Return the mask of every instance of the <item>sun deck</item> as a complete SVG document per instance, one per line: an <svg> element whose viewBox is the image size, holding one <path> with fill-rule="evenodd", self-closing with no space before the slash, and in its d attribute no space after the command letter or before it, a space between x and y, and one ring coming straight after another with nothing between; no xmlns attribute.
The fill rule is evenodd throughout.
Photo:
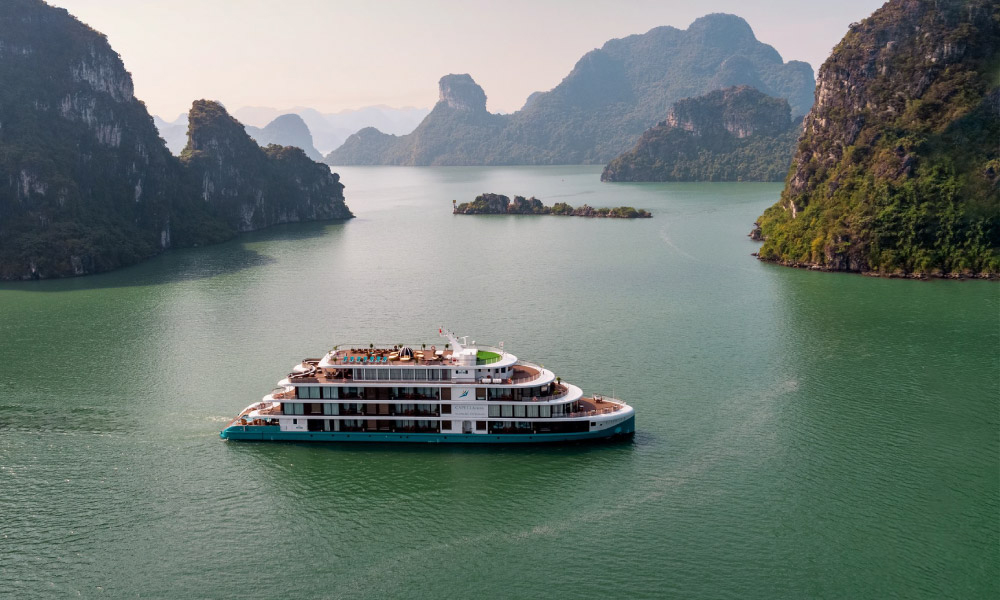
<svg viewBox="0 0 1000 600"><path fill-rule="evenodd" d="M380 364L384 365L443 364L450 362L453 356L453 349L439 349L433 345L429 348L414 349L404 346L389 348L351 348L335 350L328 358L331 364L344 365L364 365Z"/></svg>
<svg viewBox="0 0 1000 600"><path fill-rule="evenodd" d="M334 367L318 367L323 359L306 359L301 363L307 370L289 373L289 381L294 384L313 383L319 383L342 384L349 381L353 381L353 369L379 363L350 363L345 357L336 361L330 360ZM511 366L512 373L510 377L499 379L490 383L507 384L517 384L532 381L542 376L542 369L526 364L518 363ZM425 355L408 361L401 361L397 360L380 364L389 366L398 365L422 366L427 367L443 366L447 364L439 355L432 359ZM418 381L417 380L380 380L383 381L401 381L405 382ZM433 380L435 384L439 382L449 383L449 380ZM367 354L362 356L372 356Z"/></svg>

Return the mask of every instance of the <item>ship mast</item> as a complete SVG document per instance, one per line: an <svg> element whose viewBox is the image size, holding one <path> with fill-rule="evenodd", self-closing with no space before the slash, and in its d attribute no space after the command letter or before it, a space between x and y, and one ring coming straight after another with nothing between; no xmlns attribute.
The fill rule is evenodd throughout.
<svg viewBox="0 0 1000 600"><path fill-rule="evenodd" d="M454 354L459 354L464 349L464 345L460 343L458 339L452 331L444 329L442 326L439 330L439 335L449 340L449 342L454 349ZM469 336L465 336L466 339Z"/></svg>

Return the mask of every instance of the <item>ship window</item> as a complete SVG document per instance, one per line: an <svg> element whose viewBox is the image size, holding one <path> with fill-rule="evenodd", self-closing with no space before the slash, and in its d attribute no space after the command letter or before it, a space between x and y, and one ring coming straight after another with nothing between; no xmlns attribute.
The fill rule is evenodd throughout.
<svg viewBox="0 0 1000 600"><path fill-rule="evenodd" d="M485 430L487 425L487 421L476 421L476 429L479 430Z"/></svg>
<svg viewBox="0 0 1000 600"><path fill-rule="evenodd" d="M297 421L297 419L293 419L292 422L293 424L297 424L298 419Z"/></svg>
<svg viewBox="0 0 1000 600"><path fill-rule="evenodd" d="M452 429L452 421L448 420L446 420L441 422L441 428L449 430Z"/></svg>
<svg viewBox="0 0 1000 600"><path fill-rule="evenodd" d="M365 369L365 380L376 380L378 377L377 373L378 369Z"/></svg>
<svg viewBox="0 0 1000 600"><path fill-rule="evenodd" d="M414 374L413 369L403 369L402 372L402 379L405 380L413 380L414 378Z"/></svg>
<svg viewBox="0 0 1000 600"><path fill-rule="evenodd" d="M489 413L488 413L490 417L497 417L501 416L500 411L500 405L490 405L489 408Z"/></svg>
<svg viewBox="0 0 1000 600"><path fill-rule="evenodd" d="M440 379L440 369L428 369L428 380L435 381Z"/></svg>
<svg viewBox="0 0 1000 600"><path fill-rule="evenodd" d="M526 416L530 418L537 418L539 415L539 406L534 404L526 406Z"/></svg>
<svg viewBox="0 0 1000 600"><path fill-rule="evenodd" d="M442 414L451 414L452 410L452 408L450 404L442 404L441 409Z"/></svg>
<svg viewBox="0 0 1000 600"><path fill-rule="evenodd" d="M504 417L509 417L513 416L513 409L512 405L501 405L501 415Z"/></svg>
<svg viewBox="0 0 1000 600"><path fill-rule="evenodd" d="M401 374L401 370L397 368L393 368L395 369L390 369L390 379L393 380L399 380L402 378Z"/></svg>
<svg viewBox="0 0 1000 600"><path fill-rule="evenodd" d="M545 405L536 407L539 409L539 413L540 417L544 418L548 418L552 416L551 406Z"/></svg>
<svg viewBox="0 0 1000 600"><path fill-rule="evenodd" d="M389 370L385 369L378 369L377 371L379 380L388 380L390 375Z"/></svg>
<svg viewBox="0 0 1000 600"><path fill-rule="evenodd" d="M448 369L442 369L441 372L441 380L448 381L452 380L451 379L451 371Z"/></svg>
<svg viewBox="0 0 1000 600"><path fill-rule="evenodd" d="M517 405L513 406L513 416L518 417L525 418L525 407L522 403L521 405Z"/></svg>
<svg viewBox="0 0 1000 600"><path fill-rule="evenodd" d="M321 396L321 391L319 386L309 386L308 391L309 389L309 399L319 399Z"/></svg>
<svg viewBox="0 0 1000 600"><path fill-rule="evenodd" d="M423 381L427 380L427 369L419 368L415 370L414 379Z"/></svg>
<svg viewBox="0 0 1000 600"><path fill-rule="evenodd" d="M556 417L563 416L565 409L565 405L561 404L552 406L552 415Z"/></svg>

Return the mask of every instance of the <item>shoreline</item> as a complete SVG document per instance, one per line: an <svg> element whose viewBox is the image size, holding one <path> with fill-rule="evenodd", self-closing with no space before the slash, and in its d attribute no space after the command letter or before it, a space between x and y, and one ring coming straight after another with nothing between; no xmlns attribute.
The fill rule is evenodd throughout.
<svg viewBox="0 0 1000 600"><path fill-rule="evenodd" d="M1000 273L924 273L920 272L908 273L887 273L876 271L856 271L844 269L834 269L823 265L793 261L772 260L761 258L756 252L750 254L760 262L786 267L807 270L834 273L841 273L858 275L867 277L887 279L902 279L927 281L934 280L951 280L960 281L969 280L1000 281Z"/></svg>

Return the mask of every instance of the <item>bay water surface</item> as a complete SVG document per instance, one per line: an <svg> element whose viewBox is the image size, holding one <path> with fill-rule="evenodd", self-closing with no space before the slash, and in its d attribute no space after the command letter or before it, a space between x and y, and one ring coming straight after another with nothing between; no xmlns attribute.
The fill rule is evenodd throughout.
<svg viewBox="0 0 1000 600"><path fill-rule="evenodd" d="M301 598L662 598L997 598L1000 583L1000 288L988 282L904 281L796 270L759 263L747 234L755 218L778 198L780 184L602 184L597 167L433 168L339 168L354 221L279 226L215 246L175 251L115 273L65 280L0 285L0 595L12 597ZM588 392L616 394L636 406L638 432L632 443L526 447L262 444L223 442L217 434L240 409L267 393L297 362L345 343L440 343L439 325L537 362ZM652 220L621 220L534 216L454 216L450 201L469 201L482 192L539 196L544 202L647 208Z"/></svg>

